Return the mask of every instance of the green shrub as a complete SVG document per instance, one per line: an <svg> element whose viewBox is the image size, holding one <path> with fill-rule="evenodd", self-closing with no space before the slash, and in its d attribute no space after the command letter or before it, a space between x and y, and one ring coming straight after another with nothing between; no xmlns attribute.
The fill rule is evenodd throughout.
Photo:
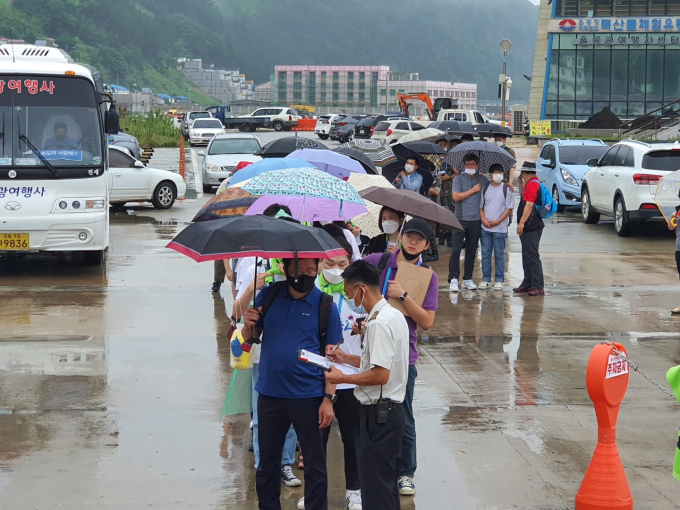
<svg viewBox="0 0 680 510"><path fill-rule="evenodd" d="M141 146L149 146L158 148L163 147L179 147L180 137L179 129L174 128L173 119L158 111L152 111L146 114L128 114L120 123L121 129L136 137Z"/></svg>

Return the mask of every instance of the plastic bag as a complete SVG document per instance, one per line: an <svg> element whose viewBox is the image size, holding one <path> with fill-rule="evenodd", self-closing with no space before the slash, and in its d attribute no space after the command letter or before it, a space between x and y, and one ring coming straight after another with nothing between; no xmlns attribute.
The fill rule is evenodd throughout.
<svg viewBox="0 0 680 510"><path fill-rule="evenodd" d="M223 419L228 416L248 413L252 413L252 369L245 370L234 370L225 398L224 404L219 418Z"/></svg>
<svg viewBox="0 0 680 510"><path fill-rule="evenodd" d="M230 344L230 366L235 369L240 370L245 370L250 369L252 365L251 362L250 353L243 351L241 346L245 342L241 334L242 325L238 325L237 330L233 333Z"/></svg>

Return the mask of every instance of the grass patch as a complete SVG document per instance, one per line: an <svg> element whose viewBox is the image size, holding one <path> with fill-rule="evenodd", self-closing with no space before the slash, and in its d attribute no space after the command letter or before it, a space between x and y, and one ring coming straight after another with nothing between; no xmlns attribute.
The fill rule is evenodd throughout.
<svg viewBox="0 0 680 510"><path fill-rule="evenodd" d="M174 127L172 119L161 112L153 111L146 114L128 114L125 118L120 121L121 127L137 138L140 146L149 146L158 148L163 147L179 147L180 137L180 131Z"/></svg>

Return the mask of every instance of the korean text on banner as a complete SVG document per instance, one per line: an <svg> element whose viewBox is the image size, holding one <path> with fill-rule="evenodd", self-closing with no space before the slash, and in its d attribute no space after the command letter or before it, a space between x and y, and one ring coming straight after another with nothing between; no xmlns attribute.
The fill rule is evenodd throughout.
<svg viewBox="0 0 680 510"><path fill-rule="evenodd" d="M530 120L530 137L543 137L551 135L551 120Z"/></svg>

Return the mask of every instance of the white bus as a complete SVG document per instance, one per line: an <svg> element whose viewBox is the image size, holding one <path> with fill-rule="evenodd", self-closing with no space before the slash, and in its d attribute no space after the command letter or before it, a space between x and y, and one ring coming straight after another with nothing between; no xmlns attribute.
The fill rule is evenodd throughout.
<svg viewBox="0 0 680 510"><path fill-rule="evenodd" d="M109 191L107 182L108 154L104 131L118 133L118 113L113 107L108 111L109 96L103 94L102 78L93 68L75 63L58 48L18 44L1 44L0 49L0 254L52 251L82 252L86 263L100 265L109 243Z"/></svg>

